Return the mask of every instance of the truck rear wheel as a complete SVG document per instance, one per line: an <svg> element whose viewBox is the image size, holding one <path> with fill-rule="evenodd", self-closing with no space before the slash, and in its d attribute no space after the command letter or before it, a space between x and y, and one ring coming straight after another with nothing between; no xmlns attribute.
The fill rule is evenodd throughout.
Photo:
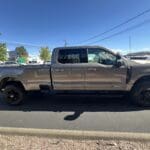
<svg viewBox="0 0 150 150"><path fill-rule="evenodd" d="M138 84L134 87L133 88L131 92L131 96L132 100L134 103L139 105L140 106L150 106L150 81L145 81L141 82L137 83Z"/></svg>
<svg viewBox="0 0 150 150"><path fill-rule="evenodd" d="M3 93L5 102L6 102L11 105L17 105L22 103L24 98L24 93L23 88L22 90L19 86L15 85L7 85L5 88Z"/></svg>

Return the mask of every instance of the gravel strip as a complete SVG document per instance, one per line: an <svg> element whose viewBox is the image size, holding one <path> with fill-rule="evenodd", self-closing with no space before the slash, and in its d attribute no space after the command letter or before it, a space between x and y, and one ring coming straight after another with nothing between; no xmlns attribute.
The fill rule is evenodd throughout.
<svg viewBox="0 0 150 150"><path fill-rule="evenodd" d="M140 142L122 141L114 141L96 140L75 140L59 139L55 139L42 137L28 136L18 136L4 135L0 135L0 150L149 150L150 148L150 142Z"/></svg>

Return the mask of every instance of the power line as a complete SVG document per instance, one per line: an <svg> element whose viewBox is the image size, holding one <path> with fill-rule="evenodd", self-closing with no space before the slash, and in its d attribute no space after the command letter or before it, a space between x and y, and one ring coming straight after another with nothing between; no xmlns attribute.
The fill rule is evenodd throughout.
<svg viewBox="0 0 150 150"><path fill-rule="evenodd" d="M38 45L37 45L29 43L24 43L11 41L2 41L1 39L0 43L1 42L12 45L24 45L32 47L38 47L39 48L44 46Z"/></svg>
<svg viewBox="0 0 150 150"><path fill-rule="evenodd" d="M148 9L146 10L131 18L130 18L127 20L109 29L101 33L91 37L83 41L82 41L78 43L83 43L96 38L110 32L128 23L138 18L139 17L143 16L145 14L150 12L150 9Z"/></svg>
<svg viewBox="0 0 150 150"><path fill-rule="evenodd" d="M113 34L102 39L89 43L88 42L89 45L92 44L100 42L111 38L119 35L126 32L133 30L142 26L146 24L150 23L150 19L144 21L143 22L133 26L125 29L116 33Z"/></svg>

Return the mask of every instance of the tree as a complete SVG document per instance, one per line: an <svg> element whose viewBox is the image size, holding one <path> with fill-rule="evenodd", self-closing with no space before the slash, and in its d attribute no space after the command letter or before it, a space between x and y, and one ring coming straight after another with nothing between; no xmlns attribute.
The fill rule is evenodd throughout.
<svg viewBox="0 0 150 150"><path fill-rule="evenodd" d="M7 48L5 43L0 43L0 61L6 61L7 59Z"/></svg>
<svg viewBox="0 0 150 150"><path fill-rule="evenodd" d="M28 54L28 53L25 47L23 46L19 46L21 47L16 47L15 51L16 51L18 58L18 63L26 63L27 62Z"/></svg>
<svg viewBox="0 0 150 150"><path fill-rule="evenodd" d="M40 56L41 60L43 60L45 64L46 61L50 61L51 55L50 51L48 47L41 47L40 52Z"/></svg>
<svg viewBox="0 0 150 150"><path fill-rule="evenodd" d="M23 46L19 46L21 47L16 47L15 51L17 52L18 57L23 57L27 58L28 57L28 53L25 47Z"/></svg>

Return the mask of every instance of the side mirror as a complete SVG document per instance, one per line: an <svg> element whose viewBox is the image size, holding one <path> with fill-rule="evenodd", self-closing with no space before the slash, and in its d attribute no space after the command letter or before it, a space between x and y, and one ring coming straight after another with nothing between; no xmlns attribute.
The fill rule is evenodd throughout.
<svg viewBox="0 0 150 150"><path fill-rule="evenodd" d="M120 58L118 61L117 59L116 66L118 68L119 68L124 64L122 60Z"/></svg>
<svg viewBox="0 0 150 150"><path fill-rule="evenodd" d="M123 65L123 61L122 61L120 53L117 53L116 56L117 57L116 66L118 68L122 66Z"/></svg>
<svg viewBox="0 0 150 150"><path fill-rule="evenodd" d="M116 54L117 60L121 59L121 57L120 53L118 53Z"/></svg>

